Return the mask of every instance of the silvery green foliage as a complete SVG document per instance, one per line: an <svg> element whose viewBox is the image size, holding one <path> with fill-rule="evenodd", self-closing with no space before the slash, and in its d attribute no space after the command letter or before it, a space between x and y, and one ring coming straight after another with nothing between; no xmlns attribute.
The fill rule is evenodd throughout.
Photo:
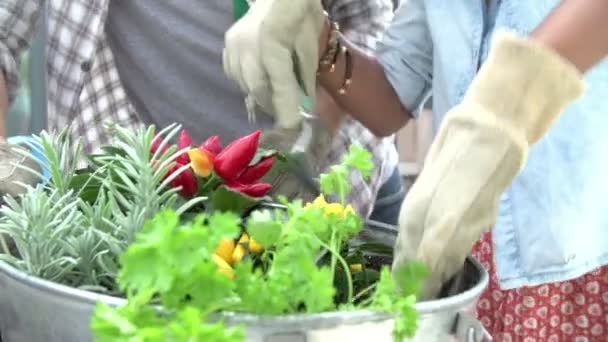
<svg viewBox="0 0 608 342"><path fill-rule="evenodd" d="M43 186L30 186L26 193L16 198L4 197L5 205L0 208L0 259L23 271L42 278L74 287L110 293L119 292L116 283L119 257L143 227L145 221L152 218L161 208L171 207L182 213L205 199L197 197L185 203L178 195L179 190L170 186L170 182L179 175L178 171L165 178L178 155L184 152L172 147L162 154L162 147L153 156L150 152L155 135L153 127L143 130L133 131L112 125L115 139L112 146L91 157L94 172L83 173L77 168L83 149L80 141L73 141L68 129L56 135L43 132L40 137L40 143L29 147L46 153L51 179ZM157 134L166 142L177 136L180 127L171 125ZM24 167L26 171L43 178L39 171ZM94 197L84 195L92 186L95 190Z"/></svg>

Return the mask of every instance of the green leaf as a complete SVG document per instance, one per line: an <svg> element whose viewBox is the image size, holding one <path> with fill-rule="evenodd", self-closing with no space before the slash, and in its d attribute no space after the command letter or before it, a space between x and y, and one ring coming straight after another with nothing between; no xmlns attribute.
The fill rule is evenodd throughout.
<svg viewBox="0 0 608 342"><path fill-rule="evenodd" d="M216 211L224 211L237 213L241 214L257 206L261 199L251 197L231 189L224 185L222 185L213 192L211 196L211 210Z"/></svg>
<svg viewBox="0 0 608 342"><path fill-rule="evenodd" d="M275 155L275 156L279 155L277 151L272 149L267 149L259 148L249 165L254 165L258 163L263 159L267 157Z"/></svg>
<svg viewBox="0 0 608 342"><path fill-rule="evenodd" d="M168 341L187 342L206 342L210 341L219 342L242 342L245 338L243 327L236 327L228 328L222 322L214 323L204 323L205 315L198 309L190 306L186 306L176 313L175 317L168 327L170 331Z"/></svg>
<svg viewBox="0 0 608 342"><path fill-rule="evenodd" d="M320 176L320 180L321 190L324 194L329 195L337 195L341 197L341 202L343 202L345 197L349 194L351 190L351 186L348 180L349 175L349 171L345 165L335 165L331 167L329 172Z"/></svg>
<svg viewBox="0 0 608 342"><path fill-rule="evenodd" d="M418 313L415 307L416 299L415 292L419 290L422 281L428 272L423 264L417 263L410 263L403 266L395 273L404 289L399 292L395 278L392 277L390 269L387 266L382 269L379 282L377 283L376 290L372 297L371 307L378 310L396 314L396 316L393 334L396 341L401 341L405 338L414 336L417 330L418 322Z"/></svg>
<svg viewBox="0 0 608 342"><path fill-rule="evenodd" d="M372 161L372 154L367 150L358 144L352 144L347 154L344 159L344 164L350 168L356 169L363 175L364 179L369 179L374 168L374 165Z"/></svg>
<svg viewBox="0 0 608 342"><path fill-rule="evenodd" d="M352 249L361 253L365 255L371 255L391 257L393 256L393 247L391 246L379 243L358 243L360 244L355 244L351 246Z"/></svg>
<svg viewBox="0 0 608 342"><path fill-rule="evenodd" d="M415 261L412 261L399 267L393 274L397 285L403 295L407 296L412 295L417 296L421 295L422 286L424 281L430 274L430 269L423 263Z"/></svg>
<svg viewBox="0 0 608 342"><path fill-rule="evenodd" d="M253 239L265 246L271 246L276 243L280 236L282 228L282 222L276 220L273 216L270 210L257 210L252 212L247 222L247 231Z"/></svg>
<svg viewBox="0 0 608 342"><path fill-rule="evenodd" d="M178 309L186 304L197 308L207 313L217 307L221 308L226 299L231 297L235 285L234 281L222 273L218 271L218 266L210 258L198 261L196 267L190 272L180 274L170 289L160 295L164 307L172 309Z"/></svg>
<svg viewBox="0 0 608 342"><path fill-rule="evenodd" d="M79 195L81 199L88 203L93 204L97 198L102 187L102 182L98 179L93 176L93 170L83 170L72 177L69 186L69 188L80 192Z"/></svg>
<svg viewBox="0 0 608 342"><path fill-rule="evenodd" d="M174 246L174 241L178 232L177 227L179 223L179 217L172 211L168 210L159 214L152 220L147 222L135 241L120 258L121 268L118 281L122 289L128 292L140 292L152 289L161 292L170 289L176 277L175 264L181 262L171 253Z"/></svg>
<svg viewBox="0 0 608 342"><path fill-rule="evenodd" d="M208 225L209 229L213 232L213 240L206 242L209 249L214 249L217 244L223 239L230 238L235 238L241 231L240 227L241 219L236 213L232 212L214 212L208 219Z"/></svg>

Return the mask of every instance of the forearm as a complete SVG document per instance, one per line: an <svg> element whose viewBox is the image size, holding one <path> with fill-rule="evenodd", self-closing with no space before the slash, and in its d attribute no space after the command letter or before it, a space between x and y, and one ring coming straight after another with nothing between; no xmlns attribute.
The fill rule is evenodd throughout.
<svg viewBox="0 0 608 342"><path fill-rule="evenodd" d="M531 35L534 40L553 49L576 66L581 72L585 72L608 55L608 1L600 0L569 0L563 2L553 12Z"/></svg>
<svg viewBox="0 0 608 342"><path fill-rule="evenodd" d="M346 66L344 53L340 53L333 72L322 72L319 76L319 82L341 108L365 126L377 136L386 136L392 134L399 128L405 125L411 117L410 111L402 106L399 98L386 77L382 66L376 58L365 53L347 41L342 40L351 53L352 67L352 82L347 88L344 94L339 94L339 89L343 86Z"/></svg>
<svg viewBox="0 0 608 342"><path fill-rule="evenodd" d="M332 134L332 136L338 131L345 117L345 113L343 109L333 100L332 96L325 91L322 87L318 87L317 96L315 106L315 113L318 113L319 117L326 126L328 127Z"/></svg>

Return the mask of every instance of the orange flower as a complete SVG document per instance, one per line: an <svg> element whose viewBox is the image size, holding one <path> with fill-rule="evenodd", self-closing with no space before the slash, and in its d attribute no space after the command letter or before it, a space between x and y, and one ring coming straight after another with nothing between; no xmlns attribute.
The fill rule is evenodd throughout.
<svg viewBox="0 0 608 342"><path fill-rule="evenodd" d="M213 159L205 150L198 148L193 148L188 151L188 155L190 159L191 166L196 175L203 177L208 177L213 170Z"/></svg>

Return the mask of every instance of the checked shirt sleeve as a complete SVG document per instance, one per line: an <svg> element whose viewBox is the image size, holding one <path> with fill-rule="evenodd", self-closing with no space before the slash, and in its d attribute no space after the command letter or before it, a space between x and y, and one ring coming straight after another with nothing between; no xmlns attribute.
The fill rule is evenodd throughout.
<svg viewBox="0 0 608 342"><path fill-rule="evenodd" d="M0 3L0 66L7 84L10 103L14 99L19 85L19 66L22 54L28 47L31 39L36 28L41 9L44 8L46 2L39 0L2 0Z"/></svg>

